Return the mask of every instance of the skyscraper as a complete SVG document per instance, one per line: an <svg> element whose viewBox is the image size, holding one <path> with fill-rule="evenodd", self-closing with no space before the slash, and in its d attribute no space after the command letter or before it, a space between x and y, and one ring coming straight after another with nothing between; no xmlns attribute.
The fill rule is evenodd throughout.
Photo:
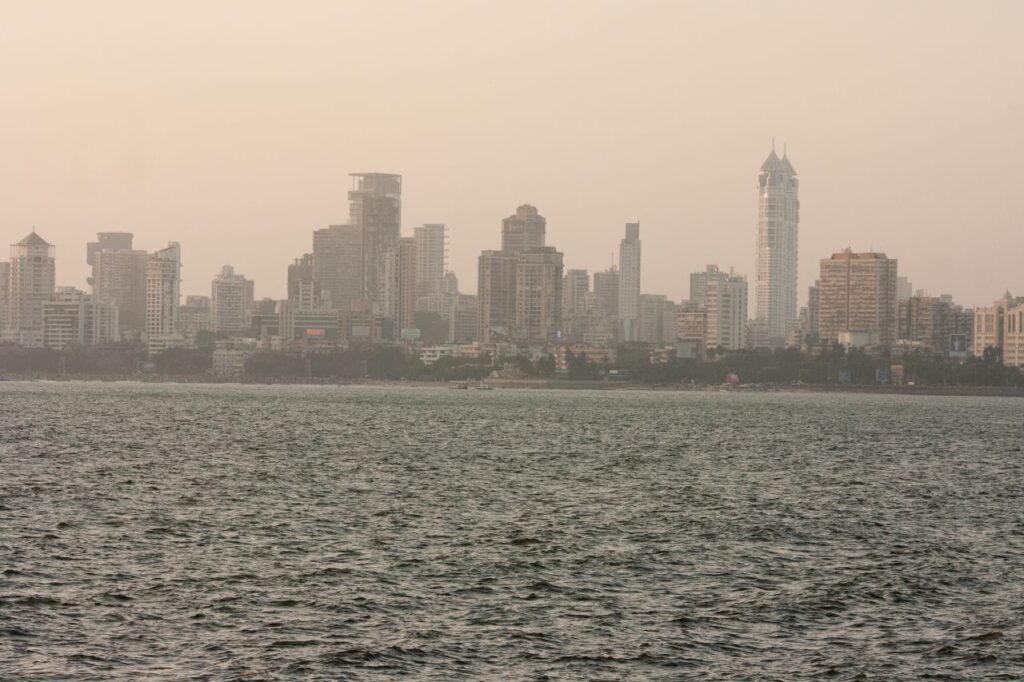
<svg viewBox="0 0 1024 682"><path fill-rule="evenodd" d="M213 331L217 333L238 333L249 326L254 298L254 282L235 272L233 266L225 265L211 283L211 312Z"/></svg>
<svg viewBox="0 0 1024 682"><path fill-rule="evenodd" d="M618 318L622 341L638 341L641 268L641 243L639 237L639 222L625 225L625 237L620 241L619 258L619 289Z"/></svg>
<svg viewBox="0 0 1024 682"><path fill-rule="evenodd" d="M98 302L115 304L118 309L118 324L127 335L137 336L145 327L146 297L145 273L148 255L145 251L132 249L133 234L125 232L107 232L97 234L97 241L87 243L86 263L92 266L92 274L88 281L92 288L93 298Z"/></svg>
<svg viewBox="0 0 1024 682"><path fill-rule="evenodd" d="M396 245L400 236L401 212L401 175L374 173L351 173L352 187L348 194L351 225L358 229L361 241L362 253L361 263L362 297L379 307L382 303L383 289L383 268L384 258L389 248Z"/></svg>
<svg viewBox="0 0 1024 682"><path fill-rule="evenodd" d="M94 346L119 341L118 320L118 310L115 304L97 301L82 291L73 287L61 287L56 290L52 300L43 303L43 345L56 350L61 350L69 345Z"/></svg>
<svg viewBox="0 0 1024 682"><path fill-rule="evenodd" d="M183 340L179 322L181 252L180 245L176 242L170 242L167 247L150 255L147 262L146 277L146 336L147 350L151 355L161 353L167 349L181 344Z"/></svg>
<svg viewBox="0 0 1024 682"><path fill-rule="evenodd" d="M288 300L300 309L310 310L320 308L322 298L321 283L315 278L314 259L313 254L308 253L299 258L295 259L292 264L288 266L287 285Z"/></svg>
<svg viewBox="0 0 1024 682"><path fill-rule="evenodd" d="M533 343L554 342L556 333L561 331L562 307L563 254L551 246L535 246L524 250L518 256L516 283L516 336L521 340Z"/></svg>
<svg viewBox="0 0 1024 682"><path fill-rule="evenodd" d="M401 339L403 330L415 328L417 264L417 241L415 237L404 237L389 248L385 255L384 266L384 291L382 297L383 307L382 314L392 321L394 338Z"/></svg>
<svg viewBox="0 0 1024 682"><path fill-rule="evenodd" d="M748 319L748 288L746 278L732 274L718 273L722 276L710 277L707 281L705 305L706 344L708 349L722 346L729 350L739 350L746 346L746 331Z"/></svg>
<svg viewBox="0 0 1024 682"><path fill-rule="evenodd" d="M886 257L883 253L853 253L850 248L820 261L819 324L821 340L825 343L836 343L846 338L850 344L891 346L896 342L897 306L897 261Z"/></svg>
<svg viewBox="0 0 1024 682"><path fill-rule="evenodd" d="M787 335L797 318L797 283L799 210L797 173L785 154L780 160L773 149L761 167L759 177L756 280L756 319L758 343L776 347L784 345Z"/></svg>
<svg viewBox="0 0 1024 682"><path fill-rule="evenodd" d="M10 263L5 261L0 261L0 333L7 327L8 321L9 291L10 283Z"/></svg>
<svg viewBox="0 0 1024 682"><path fill-rule="evenodd" d="M516 299L518 254L504 251L487 250L481 253L478 264L478 287L477 300L479 308L478 321L480 330L477 336L482 343L491 343L498 340L511 338L516 319Z"/></svg>
<svg viewBox="0 0 1024 682"><path fill-rule="evenodd" d="M42 305L51 298L55 288L55 248L33 231L19 242L11 246L10 254L7 315L7 330L16 335L16 340L24 345L38 346L42 344Z"/></svg>
<svg viewBox="0 0 1024 682"><path fill-rule="evenodd" d="M361 228L353 225L332 225L327 228L313 231L313 277L320 284L322 301L327 305L336 309L348 311L354 302L364 300L363 279L363 244Z"/></svg>
<svg viewBox="0 0 1024 682"><path fill-rule="evenodd" d="M447 248L446 226L442 224L426 224L419 227L414 228L414 234L416 254L416 287L418 296L427 296L431 294L443 293Z"/></svg>
<svg viewBox="0 0 1024 682"><path fill-rule="evenodd" d="M563 300L562 307L564 316L580 313L584 311L589 290L589 276L586 269L568 269L565 275L563 285Z"/></svg>
<svg viewBox="0 0 1024 682"><path fill-rule="evenodd" d="M531 205L525 204L517 208L515 214L506 218L502 222L502 250L511 253L517 253L533 247L545 246L546 221L538 212L537 208Z"/></svg>

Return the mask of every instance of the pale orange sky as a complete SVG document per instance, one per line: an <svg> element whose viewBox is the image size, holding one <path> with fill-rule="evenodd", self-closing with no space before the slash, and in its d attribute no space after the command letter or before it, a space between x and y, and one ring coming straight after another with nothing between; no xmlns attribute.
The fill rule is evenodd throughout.
<svg viewBox="0 0 1024 682"><path fill-rule="evenodd" d="M287 263L311 248L311 230L347 220L348 173L372 170L404 175L403 232L427 221L450 225L450 261L466 292L476 291L476 255L499 244L500 221L522 203L534 203L548 219L548 242L564 251L566 267L606 268L627 221L641 220L644 292L687 297L689 273L713 262L753 277L757 170L774 139L787 147L801 178L800 305L823 257L846 246L886 251L916 286L970 305L987 304L1007 288L1024 295L1024 229L1018 197L1024 182L1024 2L589 2L174 2L4 3L0 34L0 239L12 244L33 228L57 246L58 284L86 287L85 243L99 230L132 230L138 247L153 250L174 239L183 243L183 293L209 293L209 281L226 262L256 281L256 296L283 297Z"/></svg>

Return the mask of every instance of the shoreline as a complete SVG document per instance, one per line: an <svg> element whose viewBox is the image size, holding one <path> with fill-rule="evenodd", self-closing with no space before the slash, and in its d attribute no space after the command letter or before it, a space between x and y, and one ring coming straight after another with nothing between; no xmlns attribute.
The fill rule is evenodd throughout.
<svg viewBox="0 0 1024 682"><path fill-rule="evenodd" d="M1024 387L974 386L843 385L823 384L766 384L733 386L693 384L650 384L626 381L549 379L488 379L484 383L495 389L638 391L729 393L768 393L772 392L865 394L1024 398ZM268 379L182 375L89 375L7 374L0 376L0 383L17 382L155 383L218 385L224 384L266 386L278 385L407 387L442 388L449 386L451 382L432 381L372 380L351 380L286 378ZM469 386L471 391L476 382L471 379Z"/></svg>

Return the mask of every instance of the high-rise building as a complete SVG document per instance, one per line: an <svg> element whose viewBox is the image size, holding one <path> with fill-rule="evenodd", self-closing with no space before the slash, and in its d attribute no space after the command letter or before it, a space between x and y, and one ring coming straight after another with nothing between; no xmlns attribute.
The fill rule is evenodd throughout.
<svg viewBox="0 0 1024 682"><path fill-rule="evenodd" d="M502 251L513 253L518 253L530 248L545 246L546 221L538 212L537 208L531 205L525 204L517 208L515 214L506 218L502 222Z"/></svg>
<svg viewBox="0 0 1024 682"><path fill-rule="evenodd" d="M620 241L619 258L619 286L618 317L622 341L638 341L639 311L641 284L641 243L639 237L639 222L625 225L625 237Z"/></svg>
<svg viewBox="0 0 1024 682"><path fill-rule="evenodd" d="M479 326L479 308L476 295L457 294L452 305L449 322L450 326L449 339L451 343L465 344L474 342L478 340Z"/></svg>
<svg viewBox="0 0 1024 682"><path fill-rule="evenodd" d="M901 302L910 299L913 295L913 288L912 284L907 277L899 276L897 279L897 300Z"/></svg>
<svg viewBox="0 0 1024 682"><path fill-rule="evenodd" d="M516 273L516 337L520 340L532 343L553 342L561 329L563 254L550 246L534 246L519 252Z"/></svg>
<svg viewBox="0 0 1024 682"><path fill-rule="evenodd" d="M780 160L773 149L761 167L759 177L756 279L756 313L755 324L761 328L755 336L772 346L782 346L797 317L798 238L799 210L797 173L785 154Z"/></svg>
<svg viewBox="0 0 1024 682"><path fill-rule="evenodd" d="M609 319L618 320L620 277L620 272L613 267L606 271L595 273L593 277L595 306L601 315L607 316Z"/></svg>
<svg viewBox="0 0 1024 682"><path fill-rule="evenodd" d="M570 269L566 271L563 283L563 300L562 305L563 315L577 314L584 311L589 289L589 276L586 269Z"/></svg>
<svg viewBox="0 0 1024 682"><path fill-rule="evenodd" d="M56 290L52 300L43 303L43 345L56 350L61 350L69 345L94 346L113 343L119 340L118 317L118 309L114 304L97 301L80 290L73 287L61 287Z"/></svg>
<svg viewBox="0 0 1024 682"><path fill-rule="evenodd" d="M639 304L638 314L637 341L653 344L668 344L675 342L677 327L677 311L675 303L667 299L666 295L648 294L641 294Z"/></svg>
<svg viewBox="0 0 1024 682"><path fill-rule="evenodd" d="M498 340L517 340L532 343L552 342L561 330L562 286L563 269L562 254L554 248L545 245L546 222L534 206L524 204L518 207L515 214L502 221L502 251L483 251L479 260L478 278L479 336L481 343L491 343Z"/></svg>
<svg viewBox="0 0 1024 682"><path fill-rule="evenodd" d="M478 335L481 343L491 343L495 341L511 339L516 321L517 308L516 303L518 254L504 251L487 250L481 253L478 264L478 291L477 296L479 309L478 320L480 327Z"/></svg>
<svg viewBox="0 0 1024 682"><path fill-rule="evenodd" d="M5 261L0 261L0 333L7 327L8 321L9 291L10 285L10 263Z"/></svg>
<svg viewBox="0 0 1024 682"><path fill-rule="evenodd" d="M212 332L213 328L210 297L198 295L188 295L184 305L179 306L179 326L184 339L191 344L195 344L198 334L203 331Z"/></svg>
<svg viewBox="0 0 1024 682"><path fill-rule="evenodd" d="M718 273L715 267L716 276L709 278L706 283L705 314L706 348L716 348L723 347L729 350L738 350L744 348L747 343L746 335L748 319L748 288L746 278L732 274Z"/></svg>
<svg viewBox="0 0 1024 682"><path fill-rule="evenodd" d="M181 253L180 245L176 242L170 242L167 247L152 254L147 261L146 278L147 305L146 312L146 341L149 354L159 354L172 347L180 345L183 341L179 320Z"/></svg>
<svg viewBox="0 0 1024 682"><path fill-rule="evenodd" d="M808 288L807 321L805 333L815 342L820 341L820 281L816 279L815 283Z"/></svg>
<svg viewBox="0 0 1024 682"><path fill-rule="evenodd" d="M357 228L361 242L361 274L362 286L361 297L380 307L383 302L383 265L387 250L396 245L400 236L401 214L401 175L374 173L351 173L352 187L348 194L351 226ZM336 307L340 302L331 300Z"/></svg>
<svg viewBox="0 0 1024 682"><path fill-rule="evenodd" d="M697 342L698 351L702 351L706 347L707 329L707 318L705 306L688 301L678 307L676 336L679 341Z"/></svg>
<svg viewBox="0 0 1024 682"><path fill-rule="evenodd" d="M707 264L705 271L690 274L690 295L689 302L698 306L706 305L707 299L708 282L718 279L725 280L730 276L720 271L717 265L711 264Z"/></svg>
<svg viewBox="0 0 1024 682"><path fill-rule="evenodd" d="M42 308L44 303L52 298L55 286L55 248L33 231L19 242L11 245L8 281L7 327L9 337L24 345L37 346L42 345Z"/></svg>
<svg viewBox="0 0 1024 682"><path fill-rule="evenodd" d="M882 253L854 253L850 248L820 261L819 327L822 342L829 343L841 342L852 345L871 345L892 346L896 340L897 305L896 294L897 260L888 258Z"/></svg>
<svg viewBox="0 0 1024 682"><path fill-rule="evenodd" d="M966 316L962 307L954 304L951 298L924 296L913 296L898 302L898 310L897 337L899 341L919 345L928 351L944 354L949 350L952 335L962 335L967 343L973 335L973 311L970 325L966 324Z"/></svg>
<svg viewBox="0 0 1024 682"><path fill-rule="evenodd" d="M87 264L92 266L92 273L88 280L95 301L115 304L118 309L118 318L121 329L126 335L137 336L145 327L146 295L145 273L148 255L145 251L132 248L133 234L126 232L106 232L97 234L97 241L88 243L86 256Z"/></svg>
<svg viewBox="0 0 1024 682"><path fill-rule="evenodd" d="M289 301L299 308L309 310L321 308L322 298L321 282L315 277L314 258L313 253L308 253L294 260L292 264L288 266L287 293Z"/></svg>
<svg viewBox="0 0 1024 682"><path fill-rule="evenodd" d="M240 274L236 274L232 266L226 264L211 283L211 311L213 331L217 333L235 334L249 327L254 299L254 282Z"/></svg>
<svg viewBox="0 0 1024 682"><path fill-rule="evenodd" d="M385 255L384 266L384 292L382 297L384 317L392 319L394 338L402 338L403 330L410 330L416 328L415 317L417 297L417 241L415 237L404 237L389 248Z"/></svg>
<svg viewBox="0 0 1024 682"><path fill-rule="evenodd" d="M363 283L363 244L361 228L353 225L333 225L313 232L313 279L320 284L321 292L321 306L343 310L349 310L354 302L364 300Z"/></svg>
<svg viewBox="0 0 1024 682"><path fill-rule="evenodd" d="M446 226L442 224L426 224L419 227L414 228L414 234L416 254L416 287L418 296L425 296L436 293L442 293L444 286L444 280L446 272L447 234Z"/></svg>

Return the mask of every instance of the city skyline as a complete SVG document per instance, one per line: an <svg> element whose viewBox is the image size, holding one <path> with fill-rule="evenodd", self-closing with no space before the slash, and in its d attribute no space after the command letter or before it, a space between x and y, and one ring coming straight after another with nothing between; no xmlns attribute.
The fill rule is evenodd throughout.
<svg viewBox="0 0 1024 682"><path fill-rule="evenodd" d="M714 261L753 277L756 170L774 136L795 157L802 179L799 293L814 281L816 259L847 246L901 255L905 273L918 287L984 306L995 291L1024 289L1014 256L1024 245L1013 198L1019 184L1024 61L1011 32L1024 12L1020 5L993 3L978 11L950 3L932 3L927 13L909 6L807 7L650 6L644 11L570 3L555 9L522 2L514 8L405 8L311 5L304 15L269 9L240 12L222 7L158 17L140 8L68 8L60 14L19 6L0 29L9 63L33 64L30 72L13 71L1 99L8 122L0 137L8 153L0 162L4 236L10 244L34 227L67 254L96 232L127 231L147 251L177 239L184 247L183 290L199 294L230 252L232 264L257 282L257 296L284 297L278 254L308 252L308 231L347 221L347 173L375 169L404 175L402 230L443 221L450 229L450 267L474 290L473 265L505 208L527 202L542 208L549 225L548 239L567 252L566 268L607 269L625 220L641 221L648 248L642 289L685 298L686 274ZM409 50L380 50L352 25L382 25ZM65 259L60 284L84 285L86 264ZM605 49L580 51L562 39L570 32ZM502 47L513 34L529 49L513 60ZM773 54L770 79L755 65L762 54ZM105 35L103 51L93 49L93 34ZM355 107L347 98L352 91L366 94Z"/></svg>

